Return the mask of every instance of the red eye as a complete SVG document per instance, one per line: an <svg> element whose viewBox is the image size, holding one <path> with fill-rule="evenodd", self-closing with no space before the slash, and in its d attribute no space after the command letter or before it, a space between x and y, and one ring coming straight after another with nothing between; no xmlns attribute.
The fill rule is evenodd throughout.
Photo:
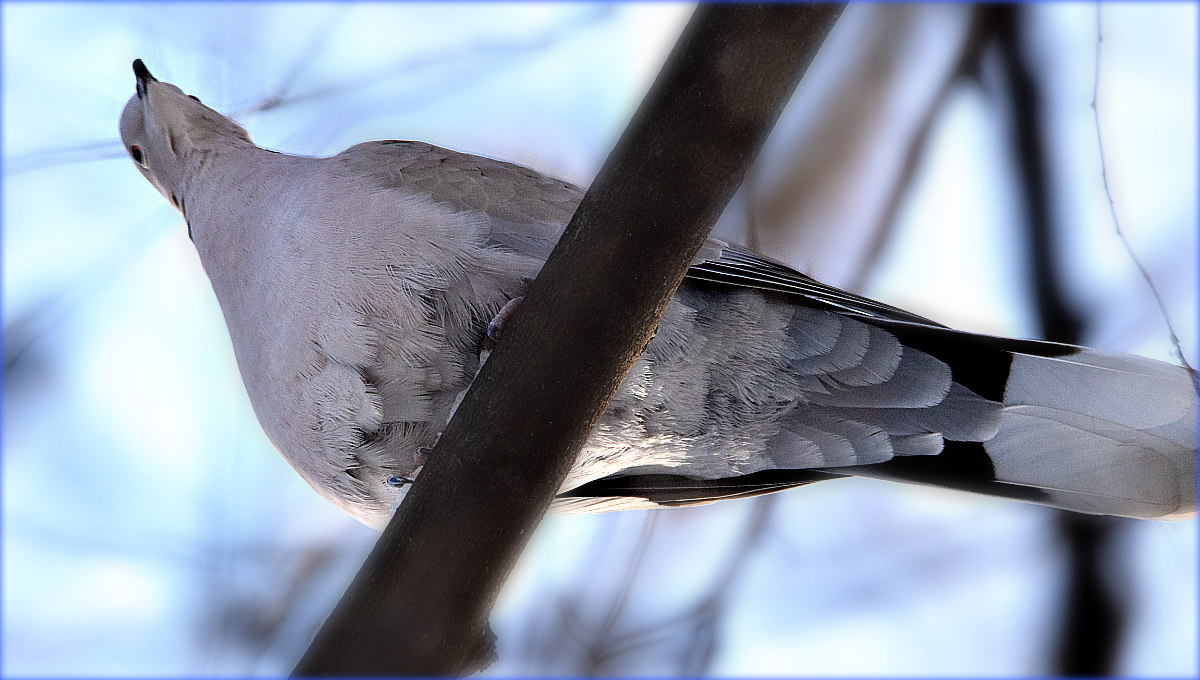
<svg viewBox="0 0 1200 680"><path fill-rule="evenodd" d="M134 161L140 165L143 161L143 155L142 151L139 146L135 145L130 147L130 153Z"/></svg>

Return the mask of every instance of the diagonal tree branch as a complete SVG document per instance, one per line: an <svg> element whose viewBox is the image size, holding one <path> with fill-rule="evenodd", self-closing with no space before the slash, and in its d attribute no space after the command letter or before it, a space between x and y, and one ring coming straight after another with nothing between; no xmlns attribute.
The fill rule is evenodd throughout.
<svg viewBox="0 0 1200 680"><path fill-rule="evenodd" d="M442 436L418 482L405 499L363 567L295 670L295 675L358 674L462 674L479 669L491 656L486 619L506 576L627 371L652 336L661 315L695 255L740 182L794 88L845 5L701 5L700 6L504 334L505 339L484 366Z"/></svg>

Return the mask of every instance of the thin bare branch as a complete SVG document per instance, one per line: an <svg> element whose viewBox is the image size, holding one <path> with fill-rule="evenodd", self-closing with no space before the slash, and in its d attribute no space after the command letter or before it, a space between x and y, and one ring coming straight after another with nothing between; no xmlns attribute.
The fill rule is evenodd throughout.
<svg viewBox="0 0 1200 680"><path fill-rule="evenodd" d="M471 69L474 79L461 74L448 79L443 95L482 77L478 64L485 61L494 65L499 58L534 55L563 42L594 26L612 15L612 6L602 5L571 17L539 34L519 40L484 42L466 48L459 46L438 52L429 52L382 67L355 78L344 78L337 83L292 95L288 95L299 76L332 33L332 24L344 17L345 11L342 7L313 39L308 47L272 94L255 103L230 112L229 117L236 119L338 95L376 85L398 77L433 69L460 66ZM90 143L32 152L4 160L3 172L9 175L88 162L128 158L121 142ZM418 103L427 105L437 93L425 90L426 99Z"/></svg>
<svg viewBox="0 0 1200 680"><path fill-rule="evenodd" d="M323 22L310 39L309 43L296 61L280 81L272 95L266 98L263 103L282 100L292 88L301 75L321 52L327 42L352 8L351 4L337 4L330 13L328 20Z"/></svg>
<svg viewBox="0 0 1200 680"><path fill-rule="evenodd" d="M643 526L631 558L626 568L622 582L601 626L594 637L590 647L598 650L608 645L613 630L622 612L640 567L644 559L657 524L658 513L650 513L644 520ZM595 671L600 669L584 669Z"/></svg>
<svg viewBox="0 0 1200 680"><path fill-rule="evenodd" d="M1130 259L1134 263L1148 287L1159 309L1175 354L1181 365L1188 370L1196 390L1200 393L1200 382L1197 377L1197 373L1187 360L1182 349L1182 344L1176 332L1163 299L1149 272L1140 260L1123 231L1117 213L1107 171L1101 126L1098 109L1098 99L1100 79L1101 51L1103 36L1102 29L1101 4L1096 3L1096 42L1093 92L1091 104L1096 131L1096 138L1099 155L1101 176L1114 230Z"/></svg>
<svg viewBox="0 0 1200 680"><path fill-rule="evenodd" d="M678 625L708 609L716 607L723 599L745 565L747 556L761 539L768 524L771 512L778 500L778 495L767 495L752 499L752 511L737 546L728 551L725 564L712 582L713 586L698 603L685 612L672 619L654 624L663 627Z"/></svg>
<svg viewBox="0 0 1200 680"><path fill-rule="evenodd" d="M6 175L12 175L66 165L122 158L127 158L127 153L120 142L98 142L38 151L4 160L3 170Z"/></svg>
<svg viewBox="0 0 1200 680"><path fill-rule="evenodd" d="M483 41L467 47L458 45L439 51L432 50L379 67L356 77L346 77L334 83L292 95L269 97L257 103L235 111L230 115L234 118L265 112L297 104L343 94L389 81L402 76L410 76L423 71L452 67L459 64L469 64L473 70L485 61L537 54L594 26L611 15L613 10L609 5L601 5L580 14L574 15L540 33L514 40Z"/></svg>

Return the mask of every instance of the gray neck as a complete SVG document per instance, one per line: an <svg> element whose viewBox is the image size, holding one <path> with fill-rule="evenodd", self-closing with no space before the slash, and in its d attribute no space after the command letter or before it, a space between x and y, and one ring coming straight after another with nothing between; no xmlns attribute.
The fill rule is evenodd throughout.
<svg viewBox="0 0 1200 680"><path fill-rule="evenodd" d="M263 150L252 144L238 140L220 149L195 153L180 185L180 207L188 221L189 231L205 270L223 307L241 302L232 299L255 287L249 283L254 278L272 276L270 269L275 251L296 236L295 210L310 192L306 188L323 159L292 156Z"/></svg>
<svg viewBox="0 0 1200 680"><path fill-rule="evenodd" d="M281 209L286 209L287 198L294 195L297 183L304 180L321 159L293 156L264 150L248 142L235 140L222 149L198 151L190 159L180 186L180 208L188 222L190 233L207 269L210 263L227 255L246 251L261 239L272 237L270 233Z"/></svg>

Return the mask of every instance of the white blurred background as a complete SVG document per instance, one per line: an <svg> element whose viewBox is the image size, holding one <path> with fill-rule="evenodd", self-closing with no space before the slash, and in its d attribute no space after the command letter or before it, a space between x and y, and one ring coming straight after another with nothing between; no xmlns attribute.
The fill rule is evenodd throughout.
<svg viewBox="0 0 1200 680"><path fill-rule="evenodd" d="M693 9L682 4L98 4L3 4L3 673L10 675L276 675L288 673L376 537L326 504L288 468L259 429L243 391L220 313L180 217L135 170L117 138L117 118L134 85L130 62L140 56L153 73L238 119L261 146L292 153L325 156L367 139L414 139L512 161L585 185L594 176ZM547 519L535 535L494 612L501 657L489 675L1041 675L1057 672L1075 553L1059 513L1032 505L867 480L847 480L697 509ZM816 275L960 328L1030 338L1040 333L1029 270L1025 204L1015 166L1006 60L978 25L978 7L851 5L775 131L747 190L733 205L717 230ZM1109 179L1122 228L1161 292L1189 362L1196 360L1196 5L1103 4L1098 104ZM1051 4L1020 9L1020 50L1041 94L1057 270L1086 344L1174 360L1163 317L1116 235L1103 188L1092 109L1097 4ZM1175 676L1197 674L1196 522L1148 523L1105 520L1092 565L1115 609L1116 641L1095 652L1112 674Z"/></svg>

